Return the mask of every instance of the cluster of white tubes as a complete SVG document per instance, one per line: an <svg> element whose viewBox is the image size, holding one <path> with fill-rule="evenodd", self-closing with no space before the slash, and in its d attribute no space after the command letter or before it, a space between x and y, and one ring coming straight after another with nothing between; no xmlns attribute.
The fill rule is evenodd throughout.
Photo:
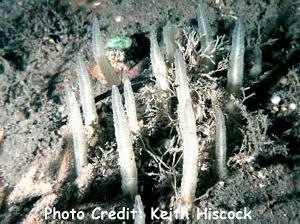
<svg viewBox="0 0 300 224"><path fill-rule="evenodd" d="M123 192L135 199L135 205L140 212L139 217L140 221L135 223L143 223L145 219L142 202L138 192L138 179L136 162L131 138L132 134L139 134L140 130L139 124L137 118L135 100L130 81L126 76L123 82L124 84L125 110L124 109L121 95L117 86L122 82L119 76L114 72L105 55L105 51L100 32L98 19L94 16L92 31L92 46L95 61L100 67L104 74L107 81L112 87L112 102L113 116L119 161ZM176 49L173 26L168 22L163 31L163 35L168 61L175 63L175 74L176 92L178 100L178 106L177 110L179 122L180 134L182 139L183 159L183 169L180 192L181 209L188 210L192 207L195 196L198 179L198 160L199 148L195 116L193 109L184 57L180 51ZM80 175L82 168L88 164L87 159L88 146L96 144L98 136L97 135L98 121L91 83L87 69L81 55L77 60L77 66L76 71L79 83L80 99L83 111L84 120L83 124L80 112L80 108L74 93L69 86L66 86L66 97L69 110L69 122L73 135L74 151L77 175ZM244 33L244 27L242 21L238 20L233 33L233 39L228 72L228 87L230 92L234 95L241 86L243 75ZM157 41L156 32L152 31L150 37L151 44L150 55L153 74L156 79L157 85L161 90L166 91L170 89L167 67ZM226 132L224 116L220 108L215 106L216 122L216 155L217 167L220 178L225 178L227 174L226 167ZM212 39L212 33L203 7L200 5L197 10L200 38L202 46L207 48L211 45Z"/></svg>

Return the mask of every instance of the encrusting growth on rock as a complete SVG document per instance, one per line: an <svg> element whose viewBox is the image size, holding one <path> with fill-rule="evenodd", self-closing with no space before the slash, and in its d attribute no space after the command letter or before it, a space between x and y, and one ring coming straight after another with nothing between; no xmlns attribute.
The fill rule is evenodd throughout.
<svg viewBox="0 0 300 224"><path fill-rule="evenodd" d="M195 195L197 185L198 167L198 153L199 147L198 143L196 123L195 116L193 109L192 104L186 71L184 58L178 49L175 56L175 66L176 84L179 86L176 89L178 101L178 110L179 126L182 138L183 158L183 170L181 184L180 196L181 201L181 205L179 206L182 211L187 211L191 209Z"/></svg>
<svg viewBox="0 0 300 224"><path fill-rule="evenodd" d="M53 191L53 187L50 183L46 182L36 181L38 175L40 175L41 169L41 168L40 164L35 164L23 177L19 183L15 186L13 191L10 194L7 200L9 204L15 204L22 203L27 198L39 197L50 193Z"/></svg>
<svg viewBox="0 0 300 224"><path fill-rule="evenodd" d="M121 96L117 86L113 85L112 88L112 104L114 125L115 131L115 135L117 144L117 148L119 155L119 163L121 175L122 183L122 189L125 194L129 194L133 199L137 194L138 187L137 182L138 178L137 177L137 170L134 152L133 149L129 126L128 123L123 106Z"/></svg>
<svg viewBox="0 0 300 224"><path fill-rule="evenodd" d="M46 195L46 196L39 200L34 204L33 208L29 213L25 219L22 223L23 224L29 224L44 223L45 221L45 209L50 207L54 207L52 206L56 204L59 199L58 195L57 195L53 193L53 194Z"/></svg>

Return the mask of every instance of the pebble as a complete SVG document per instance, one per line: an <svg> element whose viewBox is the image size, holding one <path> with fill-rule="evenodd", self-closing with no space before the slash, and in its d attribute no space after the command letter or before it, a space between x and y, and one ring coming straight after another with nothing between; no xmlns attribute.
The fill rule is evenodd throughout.
<svg viewBox="0 0 300 224"><path fill-rule="evenodd" d="M273 96L272 96L271 100L272 104L277 105L280 103L281 99L279 96L275 95Z"/></svg>
<svg viewBox="0 0 300 224"><path fill-rule="evenodd" d="M116 16L115 18L115 22L119 23L122 22L123 18L122 16Z"/></svg>
<svg viewBox="0 0 300 224"><path fill-rule="evenodd" d="M294 103L290 103L289 106L291 110L295 110L297 107L298 106Z"/></svg>

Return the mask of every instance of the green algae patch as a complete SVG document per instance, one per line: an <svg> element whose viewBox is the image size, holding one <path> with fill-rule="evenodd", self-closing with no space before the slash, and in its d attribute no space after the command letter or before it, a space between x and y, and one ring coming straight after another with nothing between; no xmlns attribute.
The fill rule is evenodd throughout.
<svg viewBox="0 0 300 224"><path fill-rule="evenodd" d="M132 43L132 39L128 37L124 36L115 36L111 38L107 41L106 47L112 49L126 49L131 47Z"/></svg>

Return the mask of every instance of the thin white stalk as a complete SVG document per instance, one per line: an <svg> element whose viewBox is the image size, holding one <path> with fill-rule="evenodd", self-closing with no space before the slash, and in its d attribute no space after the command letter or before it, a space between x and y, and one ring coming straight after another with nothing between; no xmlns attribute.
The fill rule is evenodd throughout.
<svg viewBox="0 0 300 224"><path fill-rule="evenodd" d="M191 209L195 195L197 185L198 167L198 152L199 148L197 134L195 115L193 110L189 87L188 83L188 79L186 73L185 62L181 53L178 49L175 55L175 68L176 82L178 86L176 89L178 101L178 106L179 126L181 133L182 138L183 156L183 174L181 182L181 189L180 194L182 202L181 206L182 212L187 211Z"/></svg>
<svg viewBox="0 0 300 224"><path fill-rule="evenodd" d="M115 131L115 135L117 143L117 148L119 155L119 162L122 181L122 189L125 194L130 194L133 199L137 194L138 187L137 182L137 169L135 159L129 127L128 123L123 106L121 96L117 86L113 85L112 88L112 102L113 116Z"/></svg>
<svg viewBox="0 0 300 224"><path fill-rule="evenodd" d="M98 123L98 119L94 97L94 96L90 79L89 74L88 72L85 64L81 57L82 56L78 56L77 63L77 75L79 83L79 87L81 103L83 110L85 125L87 133L88 140L92 146L93 145L94 145L97 139L96 132L96 127Z"/></svg>
<svg viewBox="0 0 300 224"><path fill-rule="evenodd" d="M241 18L239 18L236 23L232 36L232 44L230 56L229 60L229 64L227 76L227 88L229 92L235 96L239 96L241 92L241 88L243 84L244 61L244 50L245 52L244 40L245 30L243 22Z"/></svg>
<svg viewBox="0 0 300 224"><path fill-rule="evenodd" d="M105 50L104 43L101 36L99 22L96 16L95 15L93 19L92 32L92 44L93 54L96 62L100 67L105 79L109 85L118 85L122 82L121 81L119 77L114 71L107 58L105 54Z"/></svg>
<svg viewBox="0 0 300 224"><path fill-rule="evenodd" d="M140 129L139 124L137 118L136 107L134 95L132 88L131 83L128 77L125 75L123 80L124 88L125 106L128 119L129 126L132 132L136 134L139 133Z"/></svg>
<svg viewBox="0 0 300 224"><path fill-rule="evenodd" d="M153 74L156 79L157 84L160 88L161 89L165 91L169 89L168 74L167 66L166 66L163 55L162 54L159 47L156 36L156 32L154 31L152 31L150 35L150 44L151 42L150 51L150 57L152 66Z"/></svg>
<svg viewBox="0 0 300 224"><path fill-rule="evenodd" d="M80 112L80 108L75 96L75 94L70 88L67 84L65 87L66 99L66 101L68 106L69 112L68 118L72 133L73 139L74 154L75 160L76 170L77 176L81 176L83 168L87 165L88 165L87 156L87 152L88 146L85 134L85 130L83 124Z"/></svg>
<svg viewBox="0 0 300 224"><path fill-rule="evenodd" d="M169 20L166 25L166 26L163 27L163 37L164 43L166 48L167 58L169 62L173 62L174 61L175 53L177 47L175 41L175 30L173 25L172 25Z"/></svg>
<svg viewBox="0 0 300 224"><path fill-rule="evenodd" d="M136 195L135 200L134 209L137 213L135 215L134 224L145 224L145 218L144 207L142 202L141 197L140 195Z"/></svg>
<svg viewBox="0 0 300 224"><path fill-rule="evenodd" d="M226 137L226 130L225 121L223 113L220 108L217 106L215 107L216 127L216 132L215 141L216 143L215 148L215 152L217 164L217 171L220 179L222 180L227 176L226 157L227 148Z"/></svg>

